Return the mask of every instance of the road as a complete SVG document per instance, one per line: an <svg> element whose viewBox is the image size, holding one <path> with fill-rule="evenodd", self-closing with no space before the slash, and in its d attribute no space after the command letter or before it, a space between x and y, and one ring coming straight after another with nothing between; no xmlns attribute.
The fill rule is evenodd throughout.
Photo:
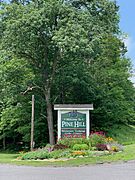
<svg viewBox="0 0 135 180"><path fill-rule="evenodd" d="M98 165L79 167L30 167L24 166L4 165L0 165L0 180L135 180L135 161L130 161L132 162L117 164L108 164Z"/></svg>

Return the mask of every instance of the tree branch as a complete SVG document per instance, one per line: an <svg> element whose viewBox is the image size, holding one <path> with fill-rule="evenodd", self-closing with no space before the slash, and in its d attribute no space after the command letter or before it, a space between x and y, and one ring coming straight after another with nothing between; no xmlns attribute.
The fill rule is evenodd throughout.
<svg viewBox="0 0 135 180"><path fill-rule="evenodd" d="M36 85L31 87L30 86L23 92L20 93L23 95L24 95L28 92L33 90L34 89L39 89L44 92L44 89L43 89L39 86Z"/></svg>

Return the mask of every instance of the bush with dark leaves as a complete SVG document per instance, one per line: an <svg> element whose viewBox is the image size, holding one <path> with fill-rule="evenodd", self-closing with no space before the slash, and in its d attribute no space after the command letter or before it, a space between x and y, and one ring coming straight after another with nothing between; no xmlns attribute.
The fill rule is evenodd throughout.
<svg viewBox="0 0 135 180"><path fill-rule="evenodd" d="M53 148L53 150L57 150L66 149L68 148L68 146L61 144L55 144Z"/></svg>
<svg viewBox="0 0 135 180"><path fill-rule="evenodd" d="M102 151L108 150L107 149L107 145L105 144L97 144L96 146L97 150Z"/></svg>

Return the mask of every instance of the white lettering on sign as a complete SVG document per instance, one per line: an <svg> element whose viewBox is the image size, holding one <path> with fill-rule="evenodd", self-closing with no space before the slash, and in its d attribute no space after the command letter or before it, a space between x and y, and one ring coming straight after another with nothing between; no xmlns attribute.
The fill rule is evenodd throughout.
<svg viewBox="0 0 135 180"><path fill-rule="evenodd" d="M62 127L69 127L73 126L73 122L70 122L62 121Z"/></svg>
<svg viewBox="0 0 135 180"><path fill-rule="evenodd" d="M70 127L77 128L81 127L82 129L84 127L85 129L86 125L85 122L75 121L70 121L72 122L66 121L62 121L62 128L66 128Z"/></svg>
<svg viewBox="0 0 135 180"><path fill-rule="evenodd" d="M85 127L85 123L84 122L80 122L76 121L75 123L74 121L74 127L78 127L77 128L81 127Z"/></svg>

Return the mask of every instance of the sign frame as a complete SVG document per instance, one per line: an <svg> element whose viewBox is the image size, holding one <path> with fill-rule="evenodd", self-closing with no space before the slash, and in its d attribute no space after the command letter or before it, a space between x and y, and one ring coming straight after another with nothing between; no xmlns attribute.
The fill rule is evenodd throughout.
<svg viewBox="0 0 135 180"><path fill-rule="evenodd" d="M57 104L55 105L54 106L54 110L58 110L58 122L57 120L58 128L58 140L61 139L62 135L62 134L61 130L62 132L61 121L62 123L61 115L67 113L71 112L76 111L79 113L84 114L86 114L86 136L88 139L90 132L90 110L93 110L93 104L73 104L75 105L69 104Z"/></svg>

